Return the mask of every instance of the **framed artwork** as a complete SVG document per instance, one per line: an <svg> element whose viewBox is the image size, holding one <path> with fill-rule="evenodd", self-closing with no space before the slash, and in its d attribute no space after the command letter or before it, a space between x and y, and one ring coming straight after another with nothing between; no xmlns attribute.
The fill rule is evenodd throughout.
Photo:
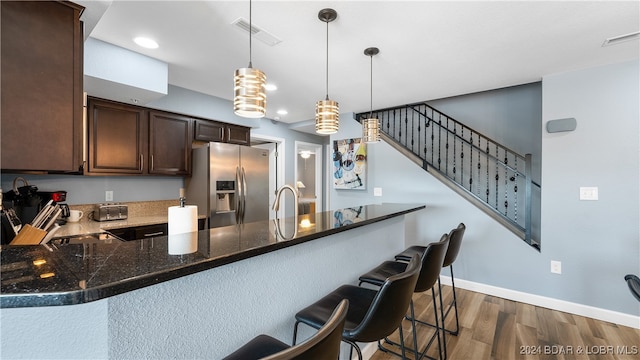
<svg viewBox="0 0 640 360"><path fill-rule="evenodd" d="M366 190L366 172L367 160L366 145L361 138L353 138L355 139L333 140L333 152L332 156L333 164L333 179L334 189L341 189L362 190Z"/></svg>

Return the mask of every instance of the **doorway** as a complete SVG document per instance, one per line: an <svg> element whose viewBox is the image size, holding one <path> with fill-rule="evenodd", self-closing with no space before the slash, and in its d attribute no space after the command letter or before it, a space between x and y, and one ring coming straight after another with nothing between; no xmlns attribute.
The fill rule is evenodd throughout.
<svg viewBox="0 0 640 360"><path fill-rule="evenodd" d="M270 209L275 200L275 195L278 187L285 183L284 167L285 161L284 153L285 145L285 139L263 135L256 135L251 137L252 148L253 147L270 150L269 151L269 219L276 219L276 213ZM278 216L283 218L284 214L284 207L282 207Z"/></svg>
<svg viewBox="0 0 640 360"><path fill-rule="evenodd" d="M294 166L296 187L299 191L300 203L300 214L322 212L323 210L323 190L322 173L323 145L296 141L294 146L295 150L295 159Z"/></svg>

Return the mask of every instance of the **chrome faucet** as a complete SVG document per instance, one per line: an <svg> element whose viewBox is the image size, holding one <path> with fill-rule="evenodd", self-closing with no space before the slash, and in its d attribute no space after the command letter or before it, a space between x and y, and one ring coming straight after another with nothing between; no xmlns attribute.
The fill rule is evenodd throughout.
<svg viewBox="0 0 640 360"><path fill-rule="evenodd" d="M297 221L299 211L298 196L298 192L293 186L286 184L277 189L276 196L274 203L272 207L273 210L276 211L276 216L279 209L280 203L281 193L282 195L283 191L287 189L291 191L294 197L294 213L295 221Z"/></svg>

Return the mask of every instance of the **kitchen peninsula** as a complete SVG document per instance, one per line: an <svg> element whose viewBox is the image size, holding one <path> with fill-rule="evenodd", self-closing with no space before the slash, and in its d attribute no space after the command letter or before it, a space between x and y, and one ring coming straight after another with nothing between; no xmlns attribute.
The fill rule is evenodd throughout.
<svg viewBox="0 0 640 360"><path fill-rule="evenodd" d="M175 255L169 254L170 242L185 239L181 235L107 244L64 244L54 247L6 247L2 249L2 291L0 298L2 321L2 354L12 358L50 356L60 358L219 358L258 333L267 332L289 342L295 312L321 295L344 283L355 283L360 274L405 248L404 215L424 209L424 204L383 204L360 206L291 218L204 230L197 233L197 252ZM46 261L41 265L34 265L35 260Z"/></svg>

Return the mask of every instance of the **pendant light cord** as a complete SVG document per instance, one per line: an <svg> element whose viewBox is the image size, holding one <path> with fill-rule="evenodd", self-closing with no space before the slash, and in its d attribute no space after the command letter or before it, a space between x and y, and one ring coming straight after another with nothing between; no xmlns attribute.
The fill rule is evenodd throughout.
<svg viewBox="0 0 640 360"><path fill-rule="evenodd" d="M372 118L372 105L373 87L373 76L372 63L373 55L370 55L370 114L369 118Z"/></svg>
<svg viewBox="0 0 640 360"><path fill-rule="evenodd" d="M329 23L327 20L326 25L327 23L326 32L326 100L329 100L328 92L329 74L329 64L328 66L329 58Z"/></svg>
<svg viewBox="0 0 640 360"><path fill-rule="evenodd" d="M251 0L249 2L250 6L249 13L249 32L250 36L249 41L249 53L250 57L249 62L249 68L252 68L252 4Z"/></svg>

